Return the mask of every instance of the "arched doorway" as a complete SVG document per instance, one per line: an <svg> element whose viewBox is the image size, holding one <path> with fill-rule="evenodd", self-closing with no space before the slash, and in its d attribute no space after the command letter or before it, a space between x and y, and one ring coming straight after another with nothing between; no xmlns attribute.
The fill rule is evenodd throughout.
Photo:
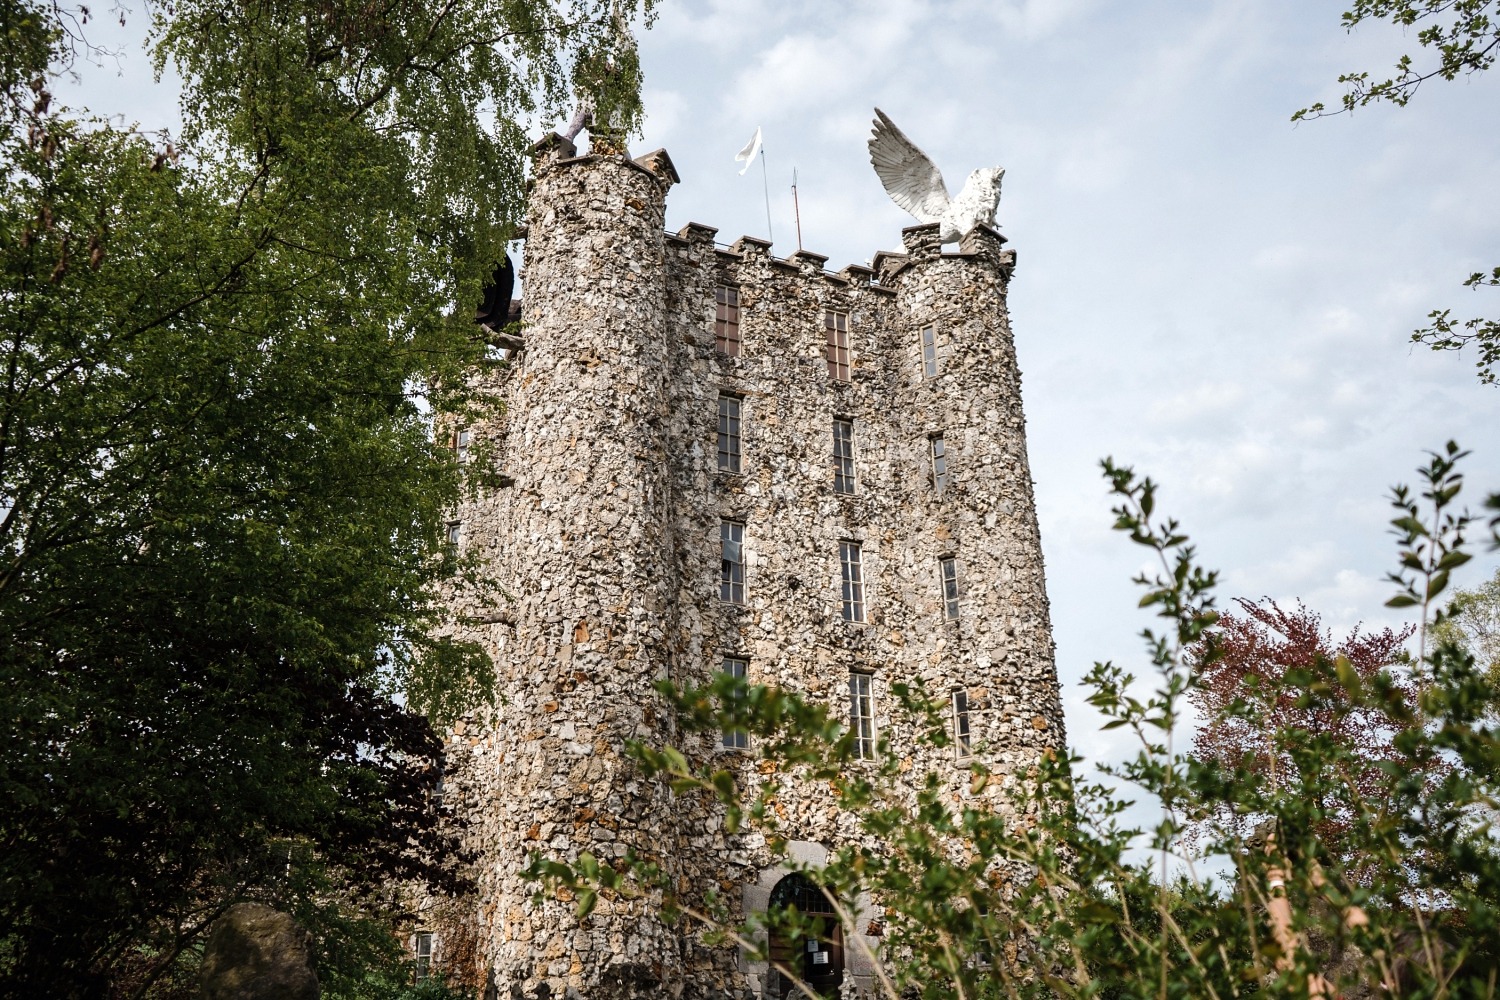
<svg viewBox="0 0 1500 1000"><path fill-rule="evenodd" d="M842 928L833 907L819 886L805 874L794 872L781 879L772 890L767 910L772 914L792 909L804 917L820 918L816 930L793 936L773 926L768 943L772 966L779 965L793 972L819 994L830 997L836 996L844 975L844 948ZM771 994L779 1000L799 994L791 980L783 976L776 976Z"/></svg>

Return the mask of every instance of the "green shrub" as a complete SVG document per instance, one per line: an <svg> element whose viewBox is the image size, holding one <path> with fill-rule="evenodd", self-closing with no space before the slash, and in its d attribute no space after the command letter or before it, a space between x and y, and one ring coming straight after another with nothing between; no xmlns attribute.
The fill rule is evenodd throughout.
<svg viewBox="0 0 1500 1000"><path fill-rule="evenodd" d="M1400 486L1393 493L1400 550L1392 606L1412 608L1418 649L1381 670L1359 669L1337 649L1275 674L1273 692L1252 687L1221 700L1205 725L1255 726L1285 773L1273 783L1252 755L1193 755L1176 746L1185 704L1199 692L1199 679L1223 654L1214 599L1217 575L1202 568L1181 526L1156 514L1156 485L1106 461L1117 528L1151 551L1160 571L1136 579L1159 624L1142 632L1155 672L1155 692L1142 698L1132 675L1111 663L1097 663L1085 682L1107 726L1131 731L1140 749L1094 782L1079 776L1078 759L1043 757L998 808L954 807L945 786L929 774L913 799L900 791L901 763L886 746L876 768L852 768L853 739L826 709L793 692L759 688L725 676L704 689L664 689L689 732L741 728L753 734L755 753L802 780L828 781L867 837L836 850L817 874L853 948L863 946L845 902L868 894L882 910L882 994L936 1000L1002 997L1220 998L1258 996L1495 997L1500 963L1500 849L1494 827L1500 789L1500 743L1494 723L1500 696L1468 650L1440 628L1448 614L1438 603L1451 571L1468 560L1464 537L1473 520L1455 509L1462 453L1452 444L1425 465L1420 495ZM646 893L666 899L666 915L714 942L738 941L753 952L770 928L794 934L820 919L776 910L744 921L725 899L679 899L655 869L631 859L616 869L585 855L573 862L537 858L530 872L547 888L574 892L583 920L601 898ZM749 827L779 842L772 786L749 787L735 774L667 747L635 746L637 760L682 795L714 797L732 828ZM927 724L928 738L940 746L950 739L939 707L916 686L893 685L902 711ZM1126 824L1123 785L1160 803L1160 821L1147 830ZM1380 727L1382 753L1334 735L1356 725ZM1220 882L1194 876L1193 855L1218 857L1230 874ZM1298 711L1266 715L1265 696L1288 700ZM970 767L976 788L998 778L977 760ZM1335 818L1338 843L1325 840Z"/></svg>

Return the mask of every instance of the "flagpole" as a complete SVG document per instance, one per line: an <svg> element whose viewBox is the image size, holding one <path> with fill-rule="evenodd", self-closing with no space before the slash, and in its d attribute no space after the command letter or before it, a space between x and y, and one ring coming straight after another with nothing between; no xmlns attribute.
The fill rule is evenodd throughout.
<svg viewBox="0 0 1500 1000"><path fill-rule="evenodd" d="M768 239L774 243L774 238L772 230L771 215L769 204L769 195L768 180L764 147L762 146L760 153L763 171L763 187L765 194L765 201L768 231Z"/></svg>
<svg viewBox="0 0 1500 1000"><path fill-rule="evenodd" d="M800 253L803 249L800 228L800 207L798 198L797 175L796 168L794 167L793 175L792 190L794 201L794 212L798 249Z"/></svg>

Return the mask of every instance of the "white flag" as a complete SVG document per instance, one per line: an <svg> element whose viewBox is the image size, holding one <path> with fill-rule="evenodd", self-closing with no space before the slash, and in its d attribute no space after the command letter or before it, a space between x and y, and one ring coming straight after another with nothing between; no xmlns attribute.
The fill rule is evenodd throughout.
<svg viewBox="0 0 1500 1000"><path fill-rule="evenodd" d="M762 134L761 127L757 126L754 134L750 141L735 155L736 162L743 161L745 165L739 172L741 176L747 171L760 149L762 142Z"/></svg>

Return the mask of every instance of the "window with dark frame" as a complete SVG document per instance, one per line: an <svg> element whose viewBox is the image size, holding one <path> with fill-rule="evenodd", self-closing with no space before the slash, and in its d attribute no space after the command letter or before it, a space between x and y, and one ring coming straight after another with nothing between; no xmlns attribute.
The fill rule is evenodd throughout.
<svg viewBox="0 0 1500 1000"><path fill-rule="evenodd" d="M456 548L459 546L462 540L462 521L452 521L447 523L446 528L446 540L447 544Z"/></svg>
<svg viewBox="0 0 1500 1000"><path fill-rule="evenodd" d="M722 746L726 749L749 749L749 736L747 731L727 728L723 731ZM730 677L743 680L747 677L748 660L742 658L725 656L722 662L722 672Z"/></svg>
<svg viewBox="0 0 1500 1000"><path fill-rule="evenodd" d="M854 428L852 420L836 418L833 422L833 446L834 492L842 494L852 494L856 492L856 483L854 457Z"/></svg>
<svg viewBox="0 0 1500 1000"><path fill-rule="evenodd" d="M458 463L468 462L472 437L469 429L457 430L454 436L454 449Z"/></svg>
<svg viewBox="0 0 1500 1000"><path fill-rule="evenodd" d="M745 602L745 569L743 556L744 524L736 521L721 520L721 533L722 558L721 567L721 602L742 606Z"/></svg>
<svg viewBox="0 0 1500 1000"><path fill-rule="evenodd" d="M923 370L924 379L932 379L937 377L939 373L939 362L936 330L935 326L930 324L921 328L920 332Z"/></svg>
<svg viewBox="0 0 1500 1000"><path fill-rule="evenodd" d="M829 310L825 312L826 356L829 379L846 382L850 380L850 357L848 319L848 313Z"/></svg>
<svg viewBox="0 0 1500 1000"><path fill-rule="evenodd" d="M739 317L740 313L738 287L721 285L716 287L715 347L718 352L729 357L736 357L740 356L741 342Z"/></svg>
<svg viewBox="0 0 1500 1000"><path fill-rule="evenodd" d="M415 934L413 943L415 962L415 980L420 982L430 977L433 952L434 936L432 932L420 931Z"/></svg>
<svg viewBox="0 0 1500 1000"><path fill-rule="evenodd" d="M717 460L718 470L722 472L741 473L741 401L738 397L727 394L720 394L718 404Z"/></svg>
<svg viewBox="0 0 1500 1000"><path fill-rule="evenodd" d="M940 492L945 489L948 482L948 475L946 463L946 453L944 435L940 432L930 436L930 448L934 489Z"/></svg>
<svg viewBox="0 0 1500 1000"><path fill-rule="evenodd" d="M845 622L862 623L866 621L865 612L864 589L862 575L862 549L860 543L852 541L840 541L839 548L842 582L842 617Z"/></svg>
<svg viewBox="0 0 1500 1000"><path fill-rule="evenodd" d="M960 759L970 756L972 748L967 691L962 689L952 691L952 707L955 745L957 755Z"/></svg>
<svg viewBox="0 0 1500 1000"><path fill-rule="evenodd" d="M875 759L876 745L873 706L873 676L867 673L851 672L849 681L850 699L850 728L854 738L855 759L870 760Z"/></svg>
<svg viewBox="0 0 1500 1000"><path fill-rule="evenodd" d="M959 589L957 579L957 566L955 557L943 557L940 561L940 572L944 606L944 618L951 620L956 619L960 616L959 599Z"/></svg>

